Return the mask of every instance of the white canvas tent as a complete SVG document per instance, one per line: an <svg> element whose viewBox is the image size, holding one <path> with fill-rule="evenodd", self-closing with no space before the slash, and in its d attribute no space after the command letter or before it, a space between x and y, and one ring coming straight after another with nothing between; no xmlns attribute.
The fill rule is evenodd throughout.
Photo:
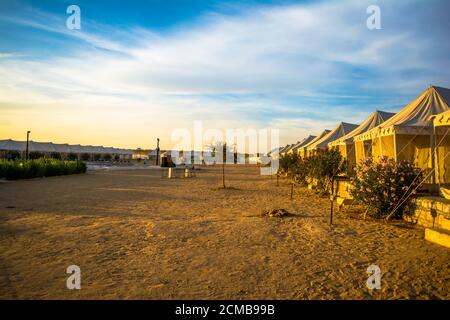
<svg viewBox="0 0 450 320"><path fill-rule="evenodd" d="M282 156L286 154L294 145L295 144L289 144L287 145L279 151L279 155Z"/></svg>
<svg viewBox="0 0 450 320"><path fill-rule="evenodd" d="M331 131L320 139L312 143L307 146L307 152L308 156L313 155L316 150L321 149L327 149L329 143L334 141L344 136L356 128L359 125L341 122Z"/></svg>
<svg viewBox="0 0 450 320"><path fill-rule="evenodd" d="M29 153L35 151L49 154L55 152L63 154L73 153L78 154L86 153L91 154L105 154L130 155L134 154L132 150L125 149L121 149L109 147L97 146L83 146L79 145L59 144L55 144L51 142L41 142L29 141L28 146ZM6 140L0 140L0 150L6 151L10 151L25 152L26 148L26 141L17 141L8 139Z"/></svg>
<svg viewBox="0 0 450 320"><path fill-rule="evenodd" d="M295 147L301 143L302 143L304 139L300 140L293 144L291 146L287 152L289 154L295 153L294 152L294 148L296 151Z"/></svg>
<svg viewBox="0 0 450 320"><path fill-rule="evenodd" d="M433 130L433 122L430 117L450 110L450 89L431 86L417 98L392 117L378 126L364 133L354 137L355 143L360 144L364 151L362 154L366 154L365 149L370 144L371 154L375 160L385 155L398 161L404 160L408 160L414 163L414 165L424 170L433 168L434 164L432 160L432 150L435 144Z"/></svg>
<svg viewBox="0 0 450 320"><path fill-rule="evenodd" d="M310 142L303 145L298 149L298 154L303 158L307 157L308 156L307 152L307 148L311 145L320 140L328 134L330 133L330 130L326 129L325 129L318 135L310 141Z"/></svg>
<svg viewBox="0 0 450 320"><path fill-rule="evenodd" d="M366 120L353 130L347 134L337 140L333 141L328 144L329 147L337 149L341 154L348 162L349 167L355 166L358 152L362 152L362 150L355 148L354 137L374 128L390 118L395 115L392 113L377 110L369 116Z"/></svg>
<svg viewBox="0 0 450 320"><path fill-rule="evenodd" d="M299 153L300 148L301 148L306 145L310 143L311 142L317 137L309 134L307 137L303 139L293 146L289 152L287 153Z"/></svg>

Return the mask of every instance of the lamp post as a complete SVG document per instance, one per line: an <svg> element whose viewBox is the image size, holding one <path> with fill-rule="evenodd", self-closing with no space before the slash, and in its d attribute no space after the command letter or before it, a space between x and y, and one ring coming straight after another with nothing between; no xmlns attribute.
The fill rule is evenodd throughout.
<svg viewBox="0 0 450 320"><path fill-rule="evenodd" d="M156 156L156 165L159 165L159 150L160 152L159 143L160 139L158 138L157 137L157 141Z"/></svg>
<svg viewBox="0 0 450 320"><path fill-rule="evenodd" d="M25 157L27 161L28 160L29 152L29 135L31 132L32 131L27 131L27 135L26 148L26 153Z"/></svg>

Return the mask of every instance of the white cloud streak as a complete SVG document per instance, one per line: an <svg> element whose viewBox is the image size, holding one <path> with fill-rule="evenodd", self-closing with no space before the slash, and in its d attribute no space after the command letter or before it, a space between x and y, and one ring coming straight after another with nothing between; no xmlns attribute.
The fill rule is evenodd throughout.
<svg viewBox="0 0 450 320"><path fill-rule="evenodd" d="M74 32L64 28L63 17L57 17L30 8L20 17L0 16L0 20L63 35L86 42L85 48L68 56L58 55L45 59L25 59L4 53L0 54L0 108L37 107L68 109L73 108L93 108L98 113L106 113L112 109L139 113L145 119L157 118L168 127L175 122L189 126L193 120L204 120L215 126L236 127L236 124L262 127L272 124L284 129L284 140L299 140L299 134L316 133L332 123L351 120L341 117L354 115L354 105L346 113L333 101L348 96L349 101L363 95L389 89L403 94L424 89L423 81L442 81L441 85L448 85L449 71L442 72L442 65L428 59L429 38L420 38L421 30L416 29L396 28L370 31L365 27L367 1L350 1L345 4L331 4L327 2L311 5L270 6L247 9L236 16L210 14L188 28L182 26L165 34L140 28L118 30L89 21L83 22L81 31ZM315 120L317 106L306 101L318 98L331 102L320 107L326 121ZM264 97L274 95L298 96L298 104L291 102L278 102ZM411 69L420 69L424 78L405 81L403 75ZM272 119L260 118L257 113L269 110L280 113ZM402 20L402 6L393 7L390 3L388 13L396 12L396 19ZM311 111L311 116L283 116L283 109L293 113ZM231 94L245 99L227 101L223 96ZM295 129L294 123L302 123L302 128Z"/></svg>

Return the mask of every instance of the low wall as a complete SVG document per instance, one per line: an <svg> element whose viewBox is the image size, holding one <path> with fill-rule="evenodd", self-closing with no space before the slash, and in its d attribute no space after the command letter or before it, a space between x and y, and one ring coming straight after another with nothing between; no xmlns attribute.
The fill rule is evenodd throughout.
<svg viewBox="0 0 450 320"><path fill-rule="evenodd" d="M405 220L421 225L427 228L438 228L446 230L450 230L450 200L438 197L426 196L428 197L419 197L413 200L412 205L409 211L410 216L406 217Z"/></svg>

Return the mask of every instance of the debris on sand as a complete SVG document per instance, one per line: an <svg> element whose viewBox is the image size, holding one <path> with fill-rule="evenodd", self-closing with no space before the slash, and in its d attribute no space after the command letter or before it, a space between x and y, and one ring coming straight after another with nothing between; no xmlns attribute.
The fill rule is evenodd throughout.
<svg viewBox="0 0 450 320"><path fill-rule="evenodd" d="M290 214L286 209L271 209L273 210L263 211L262 216L273 217L285 217L292 216L291 212Z"/></svg>

